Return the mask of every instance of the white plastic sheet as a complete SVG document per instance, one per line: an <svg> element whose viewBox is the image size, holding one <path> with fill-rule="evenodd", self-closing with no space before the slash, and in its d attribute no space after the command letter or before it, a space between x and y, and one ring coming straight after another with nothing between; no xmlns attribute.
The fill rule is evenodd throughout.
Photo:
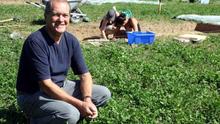
<svg viewBox="0 0 220 124"><path fill-rule="evenodd" d="M201 0L201 4L209 4L209 0Z"/></svg>
<svg viewBox="0 0 220 124"><path fill-rule="evenodd" d="M190 21L194 21L198 23L208 24L219 25L220 25L220 16L212 15L201 15L191 14L188 14L184 15L180 15L175 18L178 19Z"/></svg>
<svg viewBox="0 0 220 124"><path fill-rule="evenodd" d="M91 4L100 5L104 3L120 3L118 2L123 3L133 3L144 4L142 3L147 4L159 4L159 0L158 1L156 0L152 1L140 0L85 0L81 1L84 3Z"/></svg>

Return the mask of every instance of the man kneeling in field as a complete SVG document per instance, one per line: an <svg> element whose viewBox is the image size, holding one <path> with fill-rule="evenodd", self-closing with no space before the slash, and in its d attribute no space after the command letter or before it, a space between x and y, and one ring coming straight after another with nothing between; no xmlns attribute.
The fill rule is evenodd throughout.
<svg viewBox="0 0 220 124"><path fill-rule="evenodd" d="M97 107L103 106L111 97L110 91L104 86L93 84L91 75L89 72L84 60L78 40L71 34L65 31L69 23L70 15L70 7L67 0L51 0L46 4L45 17L46 25L37 31L31 34L26 40L23 47L20 59L20 61L16 87L17 91L17 102L21 109L30 119L31 123L38 124L76 124L80 119L82 117L93 119L98 116L98 112ZM66 79L67 74L70 67L71 67L75 74L79 76L80 80L72 81Z"/></svg>

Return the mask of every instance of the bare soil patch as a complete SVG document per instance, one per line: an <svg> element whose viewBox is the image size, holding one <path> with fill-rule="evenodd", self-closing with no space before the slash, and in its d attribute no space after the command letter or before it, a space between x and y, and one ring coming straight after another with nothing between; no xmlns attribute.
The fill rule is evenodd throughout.
<svg viewBox="0 0 220 124"><path fill-rule="evenodd" d="M160 22L152 22L140 21L140 23L142 31L150 31L155 32L156 36L159 37L163 37L176 36L180 34L191 33L195 34L197 32L193 30L196 28L196 23L184 21L181 23ZM100 37L100 32L98 26L99 28L99 22L88 22L88 23L70 24L68 31L72 32L73 34L77 36L79 40L82 40L96 37Z"/></svg>
<svg viewBox="0 0 220 124"><path fill-rule="evenodd" d="M41 0L0 0L0 4L25 4L26 1L33 2L41 2Z"/></svg>

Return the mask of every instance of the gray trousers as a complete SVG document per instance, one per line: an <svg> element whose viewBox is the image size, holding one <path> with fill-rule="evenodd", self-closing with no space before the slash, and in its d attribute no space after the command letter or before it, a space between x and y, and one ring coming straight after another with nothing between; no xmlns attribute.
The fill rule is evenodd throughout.
<svg viewBox="0 0 220 124"><path fill-rule="evenodd" d="M40 91L32 95L26 94L18 94L17 99L18 104L21 109L30 119L30 123L33 124L76 124L80 119L81 115L78 109L72 105L66 102L60 100L56 100L51 98L44 93ZM94 104L98 107L102 106L111 98L111 94L109 90L105 87L100 85L97 85L93 84L92 91L92 100ZM82 99L82 96L80 90L80 81L72 81L66 80L64 83L63 89L69 94L75 97L75 98Z"/></svg>

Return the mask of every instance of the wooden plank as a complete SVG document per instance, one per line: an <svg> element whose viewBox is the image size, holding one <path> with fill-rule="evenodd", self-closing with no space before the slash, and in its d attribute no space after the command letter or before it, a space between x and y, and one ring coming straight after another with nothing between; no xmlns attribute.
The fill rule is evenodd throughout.
<svg viewBox="0 0 220 124"><path fill-rule="evenodd" d="M196 32L197 31L208 33L219 33L220 31L220 26L218 25L206 24L198 23L195 28Z"/></svg>

